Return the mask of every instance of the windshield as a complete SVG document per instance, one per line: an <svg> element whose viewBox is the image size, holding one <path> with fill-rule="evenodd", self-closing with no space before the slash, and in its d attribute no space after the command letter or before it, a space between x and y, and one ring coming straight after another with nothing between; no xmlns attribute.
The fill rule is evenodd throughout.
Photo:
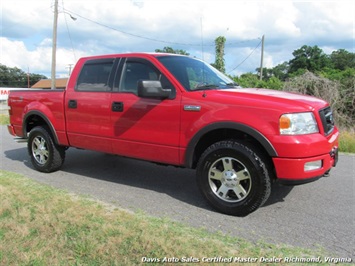
<svg viewBox="0 0 355 266"><path fill-rule="evenodd" d="M204 63L203 61L188 57L182 56L159 56L158 59L174 76L188 91L200 90L213 89L221 89L234 87L238 85L232 80L208 64Z"/></svg>

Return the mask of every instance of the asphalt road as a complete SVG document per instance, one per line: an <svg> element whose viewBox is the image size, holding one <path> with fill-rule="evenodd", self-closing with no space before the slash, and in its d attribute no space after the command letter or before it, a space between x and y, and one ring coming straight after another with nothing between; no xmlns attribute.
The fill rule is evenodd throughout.
<svg viewBox="0 0 355 266"><path fill-rule="evenodd" d="M218 213L211 209L199 192L195 179L195 172L191 170L157 165L150 163L99 153L70 148L67 152L66 161L61 170L50 174L45 174L35 171L30 163L25 143L14 143L5 126L0 126L1 169L16 172L43 183L78 194L89 195L94 198L129 210L141 210L152 216L165 217L196 227L202 227L212 231L219 231L229 235L241 237L255 242L260 241L272 243L282 243L300 247L313 248L324 248L328 256L339 257L349 257L355 260L355 228L354 224L355 204L354 194L355 188L355 155L340 155L338 166L331 171L331 175L315 182L299 186L291 187L275 185L270 198L262 208L244 218L229 216Z"/></svg>

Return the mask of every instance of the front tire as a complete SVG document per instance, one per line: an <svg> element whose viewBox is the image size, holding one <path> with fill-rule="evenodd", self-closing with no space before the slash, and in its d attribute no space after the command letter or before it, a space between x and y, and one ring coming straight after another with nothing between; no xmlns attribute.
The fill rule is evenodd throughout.
<svg viewBox="0 0 355 266"><path fill-rule="evenodd" d="M28 142L28 151L31 158L31 161L34 168L41 172L49 173L58 170L62 165L65 159L65 148L55 144L52 136L48 129L44 127L39 126L33 128L30 132Z"/></svg>
<svg viewBox="0 0 355 266"><path fill-rule="evenodd" d="M252 147L248 147L236 141L231 140L229 141L220 141L210 146L202 155L197 166L197 183L202 193L211 205L219 211L226 214L240 216L245 216L259 208L268 198L271 192L271 183L267 165L261 158L263 158L262 154Z"/></svg>

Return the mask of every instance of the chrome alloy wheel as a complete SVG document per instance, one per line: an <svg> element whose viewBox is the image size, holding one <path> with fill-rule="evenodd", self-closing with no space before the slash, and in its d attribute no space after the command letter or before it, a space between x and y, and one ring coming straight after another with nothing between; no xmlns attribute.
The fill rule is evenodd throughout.
<svg viewBox="0 0 355 266"><path fill-rule="evenodd" d="M43 165L47 162L49 157L49 153L48 149L47 144L44 138L40 136L37 136L33 139L32 144L32 151L33 157L39 164Z"/></svg>
<svg viewBox="0 0 355 266"><path fill-rule="evenodd" d="M225 201L233 203L238 202L243 200L247 197L251 190L252 184L252 180L249 172L245 165L240 162L234 158L230 157L222 157L215 161L210 168L208 174L208 178L210 187L214 194L219 198Z"/></svg>

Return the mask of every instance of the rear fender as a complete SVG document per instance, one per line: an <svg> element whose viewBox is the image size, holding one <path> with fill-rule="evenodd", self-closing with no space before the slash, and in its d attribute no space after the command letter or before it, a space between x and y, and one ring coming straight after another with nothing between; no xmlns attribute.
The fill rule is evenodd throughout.
<svg viewBox="0 0 355 266"><path fill-rule="evenodd" d="M59 142L57 134L53 125L50 119L40 111L35 110L29 112L24 116L23 123L23 137L27 137L32 128L36 126L47 126L49 129L53 137L55 143L59 145Z"/></svg>

